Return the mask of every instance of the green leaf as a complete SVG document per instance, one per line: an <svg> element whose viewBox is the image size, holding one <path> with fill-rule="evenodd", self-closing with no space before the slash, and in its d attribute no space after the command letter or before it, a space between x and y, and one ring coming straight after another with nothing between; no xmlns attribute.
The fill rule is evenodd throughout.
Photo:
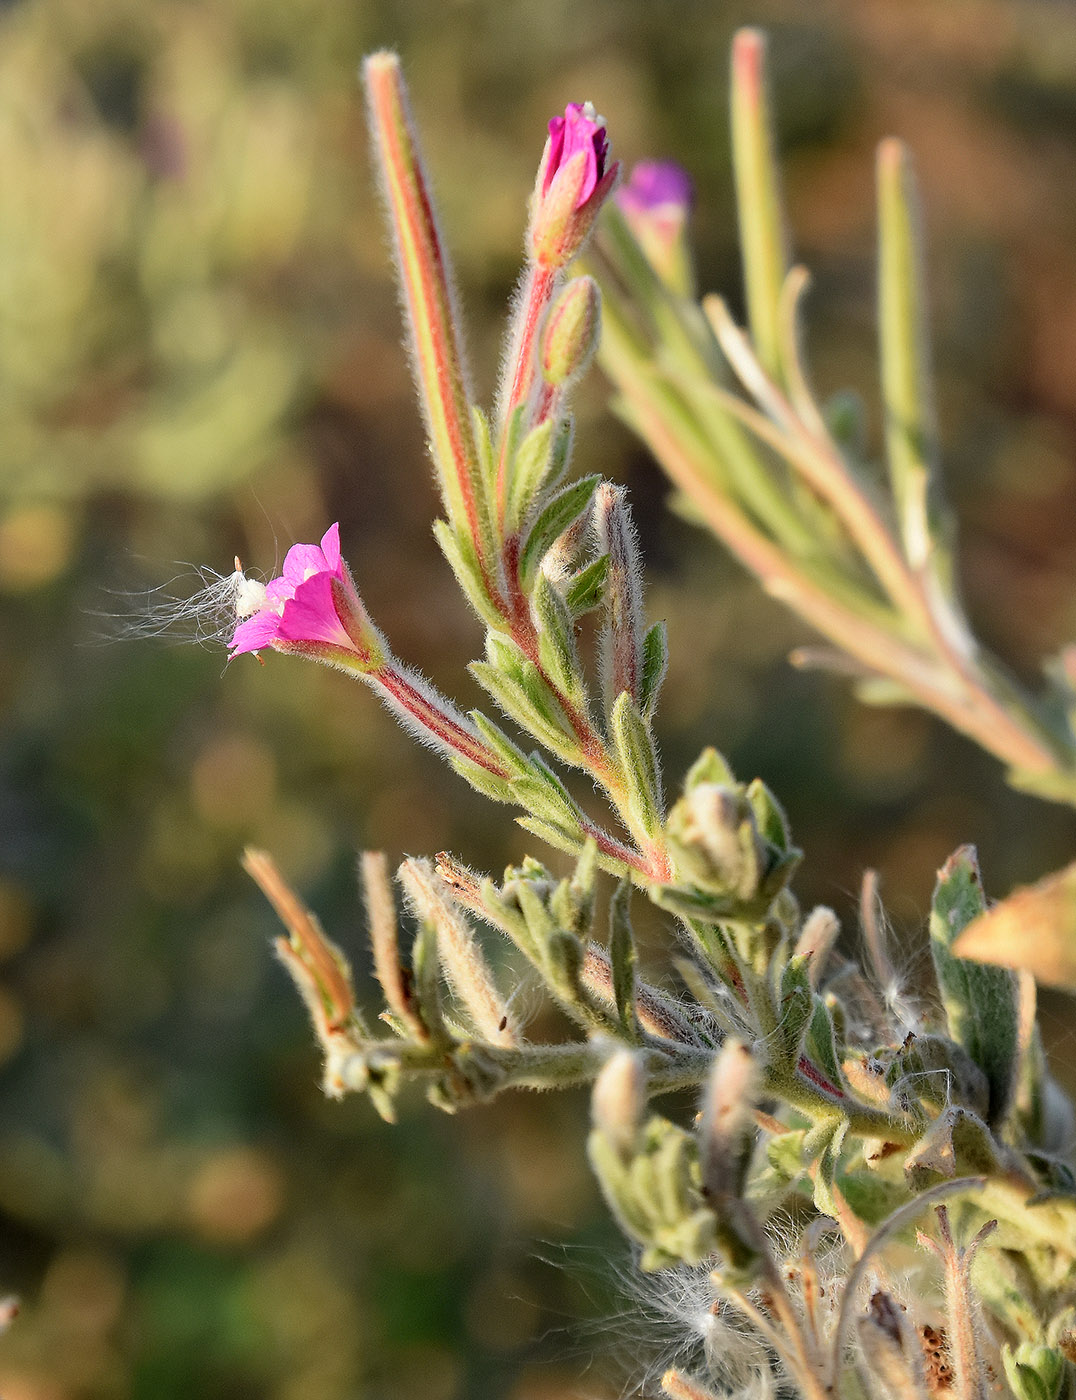
<svg viewBox="0 0 1076 1400"><path fill-rule="evenodd" d="M513 788L519 801L535 815L565 823L574 828L582 829L582 814L565 786L539 755L535 753L530 756L528 772L513 780Z"/></svg>
<svg viewBox="0 0 1076 1400"><path fill-rule="evenodd" d="M890 138L879 146L877 166L879 237L879 326L887 459L905 555L914 569L924 568L932 551L933 524L929 518L931 475L936 455L930 385L920 241L918 200L910 154L901 142Z"/></svg>
<svg viewBox="0 0 1076 1400"><path fill-rule="evenodd" d="M484 795L495 801L513 804L516 802L516 796L511 783L494 775L487 769L469 759L457 755L450 758L451 767L474 788Z"/></svg>
<svg viewBox="0 0 1076 1400"><path fill-rule="evenodd" d="M763 366L777 379L780 373L780 299L787 269L787 260L778 175L772 140L765 71L765 38L759 30L743 29L736 34L733 45L731 102L733 161L740 232L740 246L744 269L751 334Z"/></svg>
<svg viewBox="0 0 1076 1400"><path fill-rule="evenodd" d="M1058 1400L1067 1370L1065 1356L1059 1351L1039 1344L1023 1342L1015 1350L1009 1345L1002 1347L1002 1359L1006 1375L1016 1400Z"/></svg>
<svg viewBox="0 0 1076 1400"><path fill-rule="evenodd" d="M528 597L536 574L546 553L564 532L589 506L600 479L596 473L570 484L556 493L540 512L527 533L521 551L519 565L519 579L522 590Z"/></svg>
<svg viewBox="0 0 1076 1400"><path fill-rule="evenodd" d="M582 834L560 823L533 816L516 817L517 824L524 830L538 837L554 848L575 855L579 853L583 841ZM619 875L623 869L622 863L612 861L600 855L599 860L603 868Z"/></svg>
<svg viewBox="0 0 1076 1400"><path fill-rule="evenodd" d="M814 998L813 1009L804 1044L804 1049L808 1058L825 1076L836 1089L844 1090L844 1080L837 1051L833 1022L828 1008L824 1000L816 994Z"/></svg>
<svg viewBox="0 0 1076 1400"><path fill-rule="evenodd" d="M547 748L570 763L578 761L578 743L566 715L533 664L526 661L516 675L506 674L490 663L474 661L468 668L479 683L507 715L518 723Z"/></svg>
<svg viewBox="0 0 1076 1400"><path fill-rule="evenodd" d="M463 532L455 529L446 521L440 519L434 522L433 528L436 540L451 568L461 589L481 619L491 625L503 625L503 619L492 604L470 537Z"/></svg>
<svg viewBox="0 0 1076 1400"><path fill-rule="evenodd" d="M610 953L614 998L618 1018L625 1031L633 1041L639 1039L639 1029L635 1009L636 949L629 911L632 888L630 880L626 875L619 882L610 902Z"/></svg>
<svg viewBox="0 0 1076 1400"><path fill-rule="evenodd" d="M434 1044L445 1045L451 1043L452 1038L443 1018L440 985L440 964L436 928L431 921L420 920L412 952L412 970L414 981L414 1002Z"/></svg>
<svg viewBox="0 0 1076 1400"><path fill-rule="evenodd" d="M639 704L643 716L649 721L653 717L667 669L668 661L667 629L665 621L659 621L651 626L645 634L642 646Z"/></svg>
<svg viewBox="0 0 1076 1400"><path fill-rule="evenodd" d="M650 837L660 828L662 821L662 796L657 756L649 729L627 691L623 691L615 702L610 718L611 736L616 754L622 768L628 793L629 809L634 820Z"/></svg>
<svg viewBox="0 0 1076 1400"><path fill-rule="evenodd" d="M701 783L710 783L732 788L736 786L736 779L731 769L723 757L712 747L707 747L701 754L689 770L685 778L684 787L685 792L689 792Z"/></svg>
<svg viewBox="0 0 1076 1400"><path fill-rule="evenodd" d="M804 1157L807 1162L817 1162L817 1168L813 1173L813 1191L815 1207L823 1214L835 1219L839 1218L841 1213L840 1204L837 1199L837 1170L848 1125L845 1119L825 1120L808 1132L804 1142Z"/></svg>
<svg viewBox="0 0 1076 1400"><path fill-rule="evenodd" d="M492 447L490 427L487 416L479 406L471 405L471 411L475 442L480 467L488 488L492 492L496 479L497 461Z"/></svg>
<svg viewBox="0 0 1076 1400"><path fill-rule="evenodd" d="M778 1012L778 1032L785 1051L787 1064L794 1068L798 1062L805 1033L814 1012L814 996L810 985L809 968L809 956L797 955L791 958L782 971Z"/></svg>
<svg viewBox="0 0 1076 1400"><path fill-rule="evenodd" d="M609 568L609 554L602 554L579 571L569 580L565 594L565 601L573 616L578 617L598 606L603 600L605 584Z"/></svg>
<svg viewBox="0 0 1076 1400"><path fill-rule="evenodd" d="M760 835L783 854L787 854L791 847L790 829L783 810L772 793L760 779L756 778L747 787L746 796L755 816L758 831Z"/></svg>
<svg viewBox="0 0 1076 1400"><path fill-rule="evenodd" d="M566 464L571 432L570 419L555 423L553 418L547 418L524 437L511 451L505 529L510 532L516 530L541 495L555 480Z"/></svg>
<svg viewBox="0 0 1076 1400"><path fill-rule="evenodd" d="M551 581L539 572L535 585L532 601L538 625L539 654L543 667L559 690L581 709L586 706L586 690L576 644L574 621L567 604Z"/></svg>
<svg viewBox="0 0 1076 1400"><path fill-rule="evenodd" d="M940 871L934 895L930 923L931 949L950 1033L985 1073L990 1087L989 1123L995 1124L1003 1119L1012 1100L1019 1063L1020 1039L1016 978L1008 971L954 957L953 946L962 931L985 911L986 905L974 848L966 845L953 854Z"/></svg>
<svg viewBox="0 0 1076 1400"><path fill-rule="evenodd" d="M530 762L522 752L495 723L480 711L472 709L468 716L474 724L480 735L499 758L507 765L514 775L521 775L530 771Z"/></svg>

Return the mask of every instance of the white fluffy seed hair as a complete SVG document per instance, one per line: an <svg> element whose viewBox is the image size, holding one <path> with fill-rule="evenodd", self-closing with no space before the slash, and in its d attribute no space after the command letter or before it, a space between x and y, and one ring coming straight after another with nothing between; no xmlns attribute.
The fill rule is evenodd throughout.
<svg viewBox="0 0 1076 1400"><path fill-rule="evenodd" d="M661 1376L672 1366L697 1379L706 1389L724 1400L773 1400L780 1380L765 1342L737 1312L720 1304L707 1266L667 1268L647 1273L638 1268L638 1251L629 1260L610 1261L607 1254L602 1259L604 1273L611 1271L624 1303L619 1312L594 1321L588 1329L594 1337L594 1350L609 1356L622 1374L622 1396L659 1397Z"/></svg>
<svg viewBox="0 0 1076 1400"><path fill-rule="evenodd" d="M107 623L107 639L139 639L161 637L180 643L191 643L216 648L228 644L237 622L257 611L264 599L264 583L256 576L247 573L238 565L230 574L221 574L206 565L187 565L188 572L179 574L167 583L146 591L117 591L110 594L117 602L117 608L96 612ZM200 586L185 594L179 591L181 584L197 579Z"/></svg>

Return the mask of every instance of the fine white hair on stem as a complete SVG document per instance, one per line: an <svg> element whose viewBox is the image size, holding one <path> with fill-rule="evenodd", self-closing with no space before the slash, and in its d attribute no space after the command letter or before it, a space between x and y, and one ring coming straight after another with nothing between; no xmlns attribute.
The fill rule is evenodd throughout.
<svg viewBox="0 0 1076 1400"><path fill-rule="evenodd" d="M184 565L191 572L179 574L166 583L144 591L117 591L110 594L121 606L113 610L99 610L95 613L109 624L105 635L108 640L158 638L216 648L228 644L238 621L258 611L265 601L265 585L257 576L246 573L236 558L234 571L224 575L205 565ZM198 579L200 586L187 593L179 592L180 584Z"/></svg>

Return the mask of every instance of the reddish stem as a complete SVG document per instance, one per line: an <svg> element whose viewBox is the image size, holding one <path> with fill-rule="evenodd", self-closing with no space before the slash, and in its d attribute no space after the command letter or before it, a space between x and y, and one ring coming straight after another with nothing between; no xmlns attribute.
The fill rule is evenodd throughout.
<svg viewBox="0 0 1076 1400"><path fill-rule="evenodd" d="M449 714L437 707L423 691L416 687L400 672L389 667L374 676L398 705L441 743L500 779L510 782L511 774L482 741Z"/></svg>
<svg viewBox="0 0 1076 1400"><path fill-rule="evenodd" d="M531 392L535 374L536 346L539 331L559 276L559 272L532 263L523 298L523 311L511 350L512 378L504 403L502 423L507 426L515 409L527 400ZM505 518L508 484L507 433L503 434L497 469L496 493L498 516L502 524Z"/></svg>

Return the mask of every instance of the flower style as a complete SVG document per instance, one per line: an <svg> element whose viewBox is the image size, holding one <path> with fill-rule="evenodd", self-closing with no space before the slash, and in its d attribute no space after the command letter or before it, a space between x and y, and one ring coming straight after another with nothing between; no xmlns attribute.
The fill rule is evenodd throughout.
<svg viewBox="0 0 1076 1400"><path fill-rule="evenodd" d="M535 262L549 269L564 267L577 254L590 231L598 211L617 178L618 164L608 162L608 141L604 119L597 115L592 103L568 103L564 115L550 119L549 134L533 198L530 250Z"/></svg>
<svg viewBox="0 0 1076 1400"><path fill-rule="evenodd" d="M368 672L380 668L385 655L384 643L368 616L340 551L339 524L330 526L319 545L296 544L287 552L281 576L256 589L249 581L236 612L242 614L231 639L230 657L267 648L287 652L301 652Z"/></svg>

